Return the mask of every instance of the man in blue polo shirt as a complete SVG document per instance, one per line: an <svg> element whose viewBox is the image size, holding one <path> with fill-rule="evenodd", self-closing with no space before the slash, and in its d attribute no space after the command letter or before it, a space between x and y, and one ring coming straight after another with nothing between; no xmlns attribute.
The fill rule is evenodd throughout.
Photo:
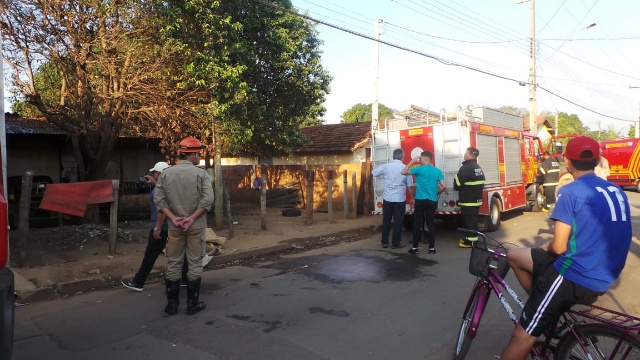
<svg viewBox="0 0 640 360"><path fill-rule="evenodd" d="M594 139L582 136L571 139L568 143L564 156L567 168L575 180L560 189L551 218L555 223L553 240L537 248L521 248L508 250L507 259L520 283L530 296L509 343L500 358L504 360L524 359L540 334L575 304L590 304L606 291L619 276L624 266L630 247L632 233L630 211L627 196L621 188L596 176L594 170L599 161L599 145Z"/></svg>
<svg viewBox="0 0 640 360"><path fill-rule="evenodd" d="M429 151L423 151L420 156L413 159L406 165L402 171L402 175L416 175L416 181L415 205L414 214L413 239L412 247L408 252L412 254L418 254L418 245L420 241L422 226L422 220L426 217L426 223L428 231L427 235L429 246L429 254L436 254L435 243L435 213L437 209L437 205L438 195L446 189L446 185L442 171L436 167L432 165L433 154ZM420 163L419 166L411 167L415 163Z"/></svg>

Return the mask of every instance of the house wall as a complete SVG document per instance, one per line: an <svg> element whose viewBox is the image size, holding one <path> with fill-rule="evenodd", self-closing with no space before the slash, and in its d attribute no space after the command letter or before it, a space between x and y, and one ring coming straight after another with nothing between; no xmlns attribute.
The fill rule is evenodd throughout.
<svg viewBox="0 0 640 360"><path fill-rule="evenodd" d="M352 175L356 173L356 190L360 194L361 178L361 164L331 165L264 165L255 167L251 165L232 165L223 167L223 175L229 190L231 198L235 201L253 203L260 207L260 193L252 188L253 179L265 172L266 176L266 189L280 188L293 185L298 188L304 205L306 194L306 187L305 170L315 170L314 189L314 209L322 211L328 209L328 188L329 172L333 173L333 182L332 205L334 211L343 211L343 198L345 186L342 172L347 171L347 185L348 207L351 208L352 197ZM357 198L362 201L361 195Z"/></svg>

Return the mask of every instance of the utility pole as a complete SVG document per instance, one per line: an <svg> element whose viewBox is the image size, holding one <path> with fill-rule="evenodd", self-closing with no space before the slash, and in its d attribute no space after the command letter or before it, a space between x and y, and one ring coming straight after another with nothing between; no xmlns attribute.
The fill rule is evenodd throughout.
<svg viewBox="0 0 640 360"><path fill-rule="evenodd" d="M374 100L372 104L372 122L375 127L378 127L379 114L378 109L379 82L379 69L380 35L380 30L379 26L383 20L376 17L374 27L375 48L374 57Z"/></svg>
<svg viewBox="0 0 640 360"><path fill-rule="evenodd" d="M537 101L537 95L536 62L536 54L535 31L535 0L530 0L530 32L531 36L530 53L530 63L529 90L530 96L529 100L530 114L529 118L530 122L530 132L536 135Z"/></svg>
<svg viewBox="0 0 640 360"><path fill-rule="evenodd" d="M518 0L518 4L530 1L530 60L529 83L529 122L530 132L536 134L537 103L536 58L535 28L535 0Z"/></svg>
<svg viewBox="0 0 640 360"><path fill-rule="evenodd" d="M640 136L640 103L639 101L637 113L635 121L635 138L639 138ZM630 89L636 89L640 88L640 86L629 86Z"/></svg>

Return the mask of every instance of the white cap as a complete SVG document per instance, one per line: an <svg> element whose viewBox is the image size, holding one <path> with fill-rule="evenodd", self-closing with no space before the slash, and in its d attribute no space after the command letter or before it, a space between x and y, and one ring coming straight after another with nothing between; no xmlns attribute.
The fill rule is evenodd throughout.
<svg viewBox="0 0 640 360"><path fill-rule="evenodd" d="M154 165L155 166L148 171L153 172L153 171L157 172L161 172L166 169L170 167L170 166L168 163L164 162L158 162Z"/></svg>

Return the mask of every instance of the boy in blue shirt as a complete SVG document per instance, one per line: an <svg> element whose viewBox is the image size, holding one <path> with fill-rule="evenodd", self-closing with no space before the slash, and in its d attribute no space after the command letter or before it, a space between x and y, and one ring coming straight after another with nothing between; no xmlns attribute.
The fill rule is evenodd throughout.
<svg viewBox="0 0 640 360"><path fill-rule="evenodd" d="M568 171L573 175L574 181L560 188L551 219L555 221L554 239L538 248L521 248L509 250L507 259L520 283L530 296L508 344L500 358L504 360L525 359L539 335L575 304L590 304L607 291L622 271L630 248L632 234L630 212L627 196L621 188L596 176L594 170L599 161L599 145L593 138L581 136L572 139L568 142L564 156Z"/></svg>
<svg viewBox="0 0 640 360"><path fill-rule="evenodd" d="M418 246L421 237L422 221L425 216L428 232L427 236L429 245L429 254L435 254L435 213L437 209L438 194L446 190L446 185L442 171L436 167L432 165L433 154L428 151L423 151L420 156L413 159L406 165L402 171L402 175L416 175L415 207L414 211L413 242L412 247L408 252L412 254L418 254ZM414 163L420 162L420 166L411 167Z"/></svg>

